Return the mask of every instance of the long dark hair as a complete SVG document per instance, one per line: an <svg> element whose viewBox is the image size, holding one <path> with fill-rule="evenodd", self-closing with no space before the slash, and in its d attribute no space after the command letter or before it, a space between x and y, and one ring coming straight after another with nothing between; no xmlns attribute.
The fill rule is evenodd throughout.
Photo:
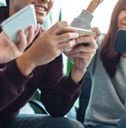
<svg viewBox="0 0 126 128"><path fill-rule="evenodd" d="M118 18L119 14L126 5L126 0L119 0L116 5L114 9L111 17L111 21L110 24L109 29L101 44L102 49L101 54L101 59L105 68L111 78L112 77L114 76L116 71L117 65L119 63L120 57L120 53L117 53L114 49L115 40L117 29L118 31Z"/></svg>

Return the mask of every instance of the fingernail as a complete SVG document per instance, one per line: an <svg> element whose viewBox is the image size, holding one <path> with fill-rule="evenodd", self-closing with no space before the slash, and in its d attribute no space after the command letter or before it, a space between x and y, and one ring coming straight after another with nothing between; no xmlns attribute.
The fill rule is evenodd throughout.
<svg viewBox="0 0 126 128"><path fill-rule="evenodd" d="M77 33L75 33L76 38L80 37L79 36L79 34Z"/></svg>

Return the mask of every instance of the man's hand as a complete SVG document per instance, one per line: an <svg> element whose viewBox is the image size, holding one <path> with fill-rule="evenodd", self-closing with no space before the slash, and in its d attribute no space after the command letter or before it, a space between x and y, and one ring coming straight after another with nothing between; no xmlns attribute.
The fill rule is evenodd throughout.
<svg viewBox="0 0 126 128"><path fill-rule="evenodd" d="M92 37L88 36L83 37L85 36L81 37L80 37L76 40L78 44L74 49L73 47L73 50L67 53L68 57L73 58L74 58L74 63L73 68L71 73L71 77L73 80L74 81L77 83L82 79L85 72L89 64L92 59L93 56L95 55L97 47L98 47L95 40Z"/></svg>
<svg viewBox="0 0 126 128"><path fill-rule="evenodd" d="M18 34L17 34L19 41L17 42L12 42L9 38L8 39L3 31L0 35L0 52L1 50L0 59L0 63L5 63L10 61L20 56L21 56L25 49L32 41L34 37L34 31L32 26L31 25L28 29L28 36L26 37L24 32L23 30L19 30Z"/></svg>

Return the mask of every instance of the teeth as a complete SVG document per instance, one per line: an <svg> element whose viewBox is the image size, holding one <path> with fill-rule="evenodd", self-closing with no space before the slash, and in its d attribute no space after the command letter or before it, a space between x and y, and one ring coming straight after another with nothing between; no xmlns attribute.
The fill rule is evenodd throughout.
<svg viewBox="0 0 126 128"><path fill-rule="evenodd" d="M43 11L45 11L45 9L43 8L40 9Z"/></svg>
<svg viewBox="0 0 126 128"><path fill-rule="evenodd" d="M36 7L36 10L44 11L46 10L42 7Z"/></svg>

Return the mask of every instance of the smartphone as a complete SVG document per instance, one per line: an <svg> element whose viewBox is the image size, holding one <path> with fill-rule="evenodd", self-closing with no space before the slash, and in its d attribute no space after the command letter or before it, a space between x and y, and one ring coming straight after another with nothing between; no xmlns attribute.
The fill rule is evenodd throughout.
<svg viewBox="0 0 126 128"><path fill-rule="evenodd" d="M96 35L96 33L90 30L86 29L79 28L75 27L68 27L77 33L80 35L78 36L90 36L95 37Z"/></svg>
<svg viewBox="0 0 126 128"><path fill-rule="evenodd" d="M126 29L121 29L117 31L116 36L114 49L118 52L122 53L126 52Z"/></svg>
<svg viewBox="0 0 126 128"><path fill-rule="evenodd" d="M18 39L17 32L21 29L23 29L24 30L26 35L27 35L27 29L30 25L34 26L38 24L37 23L35 11L34 5L30 5L32 4L25 6L24 8L20 10L16 13L1 23L1 27L3 31L12 41L16 43L17 41L18 43Z"/></svg>
<svg viewBox="0 0 126 128"><path fill-rule="evenodd" d="M78 33L79 37L84 36L92 36L94 38L96 35L96 33L92 31L87 29L83 29L75 27L67 27L69 28L71 32L75 32ZM88 43L86 44L82 43L80 44L76 44L70 48L65 49L65 52L67 52L71 50L76 47L80 46L81 45L86 45L84 46L88 45Z"/></svg>

